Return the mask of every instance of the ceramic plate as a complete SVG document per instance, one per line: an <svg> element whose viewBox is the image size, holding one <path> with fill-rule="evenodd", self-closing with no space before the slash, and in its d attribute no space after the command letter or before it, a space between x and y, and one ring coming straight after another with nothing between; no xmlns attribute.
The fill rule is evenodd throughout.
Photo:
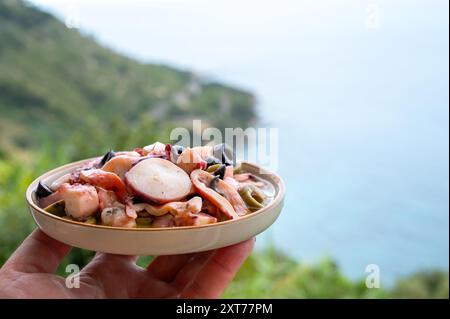
<svg viewBox="0 0 450 319"><path fill-rule="evenodd" d="M282 180L274 173L247 162L242 163L243 169L271 183L274 189L274 197L271 203L262 209L239 219L201 226L195 226L164 228L122 228L87 224L66 219L51 214L42 209L37 205L36 198L34 193L40 180L48 185L59 177L92 160L89 159L65 165L48 172L37 178L31 183L26 192L26 198L33 218L40 229L53 238L72 246L94 251L127 255L169 255L204 251L227 246L244 241L262 232L276 220L282 209L285 192Z"/></svg>

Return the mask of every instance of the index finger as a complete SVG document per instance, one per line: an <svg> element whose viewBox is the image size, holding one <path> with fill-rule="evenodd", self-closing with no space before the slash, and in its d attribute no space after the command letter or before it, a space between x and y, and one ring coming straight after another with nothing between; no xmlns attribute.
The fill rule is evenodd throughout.
<svg viewBox="0 0 450 319"><path fill-rule="evenodd" d="M255 239L253 238L241 243L231 246L223 248L217 250L213 257L210 258L199 272L193 281L188 285L186 287L181 294L181 298L218 298L232 280L242 264L250 254L254 245Z"/></svg>
<svg viewBox="0 0 450 319"><path fill-rule="evenodd" d="M36 229L27 237L4 265L3 269L7 269L27 273L54 273L64 257L67 255L71 248L70 246L60 242L50 237L40 230Z"/></svg>

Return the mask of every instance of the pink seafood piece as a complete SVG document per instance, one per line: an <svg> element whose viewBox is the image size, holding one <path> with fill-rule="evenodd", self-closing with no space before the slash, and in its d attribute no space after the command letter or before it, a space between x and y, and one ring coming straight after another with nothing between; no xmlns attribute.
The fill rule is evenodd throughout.
<svg viewBox="0 0 450 319"><path fill-rule="evenodd" d="M209 215L219 218L220 216L220 212L216 206L209 201L210 200L205 199L203 202L202 207L202 211L208 214Z"/></svg>
<svg viewBox="0 0 450 319"><path fill-rule="evenodd" d="M233 178L234 174L234 170L233 166L229 165L231 166L226 166L225 171L224 178L230 177L228 178Z"/></svg>
<svg viewBox="0 0 450 319"><path fill-rule="evenodd" d="M135 151L119 151L114 153L116 154L114 155L118 156L122 156L122 155L134 157L139 157L142 155Z"/></svg>
<svg viewBox="0 0 450 319"><path fill-rule="evenodd" d="M217 218L214 217L204 213L199 213L195 214L189 213L183 215L174 217L174 222L176 226L200 226L205 225L212 224L217 222Z"/></svg>
<svg viewBox="0 0 450 319"><path fill-rule="evenodd" d="M165 157L166 155L166 144L165 144L159 142L155 142L155 143L145 146L141 148L136 148L135 151L139 153L142 156L152 155L156 156Z"/></svg>
<svg viewBox="0 0 450 319"><path fill-rule="evenodd" d="M251 177L251 174L249 173L243 173L239 174L235 174L233 177L236 181L240 182L244 182L248 181Z"/></svg>
<svg viewBox="0 0 450 319"><path fill-rule="evenodd" d="M171 214L166 214L161 216L155 217L152 223L152 227L158 228L171 227L175 227L174 218Z"/></svg>
<svg viewBox="0 0 450 319"><path fill-rule="evenodd" d="M225 182L235 189L235 190L239 190L240 187L239 182L237 182L234 178L230 177L224 177L224 182Z"/></svg>
<svg viewBox="0 0 450 319"><path fill-rule="evenodd" d="M125 183L123 182L117 174L105 171L101 169L93 169L89 170L84 170L80 172L80 180L86 183L103 188L103 189L113 191L116 195L119 201L123 203L126 199L127 195Z"/></svg>
<svg viewBox="0 0 450 319"><path fill-rule="evenodd" d="M168 160L157 158L151 158L142 161L135 165L131 170L126 173L125 180L130 192L143 201L161 204L181 200L185 198L192 191L192 184L190 179L186 172Z"/></svg>
<svg viewBox="0 0 450 319"><path fill-rule="evenodd" d="M62 197L60 192L58 190L50 195L42 198L38 198L37 200L38 204L41 208L45 208L58 201L62 200Z"/></svg>
<svg viewBox="0 0 450 319"><path fill-rule="evenodd" d="M151 215L156 216L161 216L169 213L175 216L179 216L190 213L194 213L195 214L200 212L202 208L202 201L201 197L197 196L188 201L180 202L171 202L163 205L155 206L157 205L152 205L145 203L134 204L133 207L136 211L141 211L145 210L147 212Z"/></svg>
<svg viewBox="0 0 450 319"><path fill-rule="evenodd" d="M99 200L99 206L100 210L102 210L109 207L117 206L118 201L117 197L113 191L110 191L97 187L97 192Z"/></svg>
<svg viewBox="0 0 450 319"><path fill-rule="evenodd" d="M215 178L213 175L205 171L199 169L193 171L191 174L191 179L195 187L202 197L208 200L212 203L229 219L235 219L239 218L239 213L244 214L246 214L247 210L246 206L237 191L223 181L219 179L216 184L220 187L223 192L220 194L210 187L211 184ZM238 214L235 209L239 210Z"/></svg>
<svg viewBox="0 0 450 319"><path fill-rule="evenodd" d="M117 227L133 228L136 227L136 223L135 218L129 217L126 213L125 209L123 206L124 205L116 207L109 207L102 210L101 215L101 220L103 225Z"/></svg>
<svg viewBox="0 0 450 319"><path fill-rule="evenodd" d="M101 169L105 171L114 173L119 176L123 181L125 176L126 171L127 173L139 159L138 157L127 155L117 155L104 164L102 168Z"/></svg>
<svg viewBox="0 0 450 319"><path fill-rule="evenodd" d="M192 148L186 148L179 156L176 164L181 168L187 173L189 174L196 169L205 169L207 165L206 161L201 157L202 153L200 149L196 148L190 149Z"/></svg>
<svg viewBox="0 0 450 319"><path fill-rule="evenodd" d="M207 146L200 146L194 147L193 146L192 151L196 153L204 160L206 160L207 157L213 156L213 147L211 146L205 145Z"/></svg>
<svg viewBox="0 0 450 319"><path fill-rule="evenodd" d="M64 183L60 187L58 191L60 192L61 196L65 203L65 209L66 213L73 217L74 219L83 220L97 212L99 208L99 199L95 187L90 185Z"/></svg>

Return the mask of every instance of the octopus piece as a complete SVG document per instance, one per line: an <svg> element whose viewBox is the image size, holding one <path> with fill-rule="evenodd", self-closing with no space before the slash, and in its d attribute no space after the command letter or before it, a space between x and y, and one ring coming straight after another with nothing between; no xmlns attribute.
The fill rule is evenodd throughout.
<svg viewBox="0 0 450 319"><path fill-rule="evenodd" d="M207 162L203 159L202 154L202 152L200 148L186 148L178 157L176 164L181 168L187 173L189 174L193 171L197 169L205 169L207 165Z"/></svg>
<svg viewBox="0 0 450 319"><path fill-rule="evenodd" d="M209 173L198 168L191 173L191 179L193 184L201 196L209 201L213 204L229 219L237 219L241 214L244 215L247 213L247 209L239 194L238 194L236 190L221 180Z"/></svg>
<svg viewBox="0 0 450 319"><path fill-rule="evenodd" d="M249 173L242 173L240 174L235 174L233 177L236 181L241 182L248 182L251 178L251 174Z"/></svg>
<svg viewBox="0 0 450 319"><path fill-rule="evenodd" d="M200 146L194 147L193 146L192 151L196 153L204 160L206 160L206 158L213 156L213 148L214 147L206 145L208 146Z"/></svg>
<svg viewBox="0 0 450 319"><path fill-rule="evenodd" d="M156 228L173 227L175 226L174 217L170 214L166 214L155 218L152 223L152 227Z"/></svg>
<svg viewBox="0 0 450 319"><path fill-rule="evenodd" d="M92 169L88 170L84 170L80 172L80 180L86 183L108 190L113 191L116 195L119 201L123 203L126 200L127 194L125 183L123 182L117 174L111 172L107 172L101 169Z"/></svg>
<svg viewBox="0 0 450 319"><path fill-rule="evenodd" d="M267 183L259 179L252 174L250 173L242 173L240 174L236 174L232 177L240 184L240 188L241 188L246 185L251 184L259 188L265 188L267 187Z"/></svg>
<svg viewBox="0 0 450 319"><path fill-rule="evenodd" d="M93 215L98 211L99 207L99 199L95 187L90 185L74 184L65 183L60 186L58 191L65 203L65 209L66 213L72 217L77 220L84 220Z"/></svg>
<svg viewBox="0 0 450 319"><path fill-rule="evenodd" d="M37 202L38 204L41 208L45 208L58 201L62 200L61 192L57 191L45 197L39 198L37 198Z"/></svg>
<svg viewBox="0 0 450 319"><path fill-rule="evenodd" d="M172 202L162 205L158 206L152 205L145 203L134 204L133 207L137 212L145 210L149 214L155 216L161 216L169 213L175 216L180 216L185 215L191 213L196 214L200 212L202 208L202 199L197 196L188 201L182 202Z"/></svg>
<svg viewBox="0 0 450 319"><path fill-rule="evenodd" d="M139 159L140 158L134 157L136 156L122 155L117 155L104 164L101 169L105 171L114 173L118 176L124 181L125 173L128 172Z"/></svg>
<svg viewBox="0 0 450 319"><path fill-rule="evenodd" d="M134 218L129 217L126 213L125 209L122 205L122 207L109 207L102 210L101 215L101 220L103 225L115 227L119 227L132 228L136 227L136 222Z"/></svg>
<svg viewBox="0 0 450 319"><path fill-rule="evenodd" d="M105 209L106 208L117 206L118 202L116 194L112 191L110 191L97 187L97 192L99 200L99 207L101 211Z"/></svg>
<svg viewBox="0 0 450 319"><path fill-rule="evenodd" d="M147 202L163 204L184 199L187 195L191 193L192 188L192 184L190 179L186 172L168 160L157 158L151 158L142 161L135 165L131 170L126 173L125 178L127 186L132 194L143 201Z"/></svg>
<svg viewBox="0 0 450 319"><path fill-rule="evenodd" d="M131 198L129 197L128 197L125 202L125 211L127 215L131 218L136 219L138 215L137 214L136 210L135 210L133 202Z"/></svg>
<svg viewBox="0 0 450 319"><path fill-rule="evenodd" d="M230 177L224 177L224 179L223 179L225 183L226 183L232 187L237 191L239 190L240 186L239 182L237 182L234 178Z"/></svg>
<svg viewBox="0 0 450 319"><path fill-rule="evenodd" d="M120 152L115 152L115 155L118 156L125 155L127 156L136 157L136 158L141 156L141 154L139 152L135 151L118 151Z"/></svg>
<svg viewBox="0 0 450 319"><path fill-rule="evenodd" d="M50 189L54 191L58 190L60 186L64 183L70 183L71 179L71 173L66 173L68 174L63 175L55 180L55 182L54 180L50 186Z"/></svg>
<svg viewBox="0 0 450 319"><path fill-rule="evenodd" d="M220 179L216 175L211 181L209 187L216 191L219 194L226 198L230 203L233 207L236 212L239 216L245 216L249 211L245 203L242 198L239 194L236 188L235 188L228 183Z"/></svg>
<svg viewBox="0 0 450 319"><path fill-rule="evenodd" d="M232 178L234 177L234 170L233 166L226 166L224 177L225 178L229 177Z"/></svg>
<svg viewBox="0 0 450 319"><path fill-rule="evenodd" d="M175 226L194 226L210 224L217 222L217 218L201 212L202 206L202 198L197 196L185 202L172 202L164 205L156 206L144 203L135 204L133 208L139 212L145 210L148 214L156 217L152 225L154 227L170 227L168 226L158 226L160 223Z"/></svg>
<svg viewBox="0 0 450 319"><path fill-rule="evenodd" d="M179 227L180 226L200 226L205 225L212 224L217 222L217 218L214 217L204 213L199 213L195 214L189 213L183 215L174 217L174 222L175 226Z"/></svg>
<svg viewBox="0 0 450 319"><path fill-rule="evenodd" d="M155 142L155 143L142 147L144 148L138 149L138 150L141 155L141 156L152 155L157 155L163 157L167 156L166 155L166 145L160 142Z"/></svg>
<svg viewBox="0 0 450 319"><path fill-rule="evenodd" d="M220 216L220 212L216 206L209 201L210 200L205 199L203 202L202 207L202 211L208 214L217 218L221 217Z"/></svg>

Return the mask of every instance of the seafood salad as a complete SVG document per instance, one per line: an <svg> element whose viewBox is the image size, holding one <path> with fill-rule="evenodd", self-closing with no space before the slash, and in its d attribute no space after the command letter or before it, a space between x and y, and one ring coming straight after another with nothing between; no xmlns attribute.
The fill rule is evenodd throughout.
<svg viewBox="0 0 450 319"><path fill-rule="evenodd" d="M128 228L145 227L158 228L165 227L198 226L241 218L266 206L272 199L272 185L264 180L248 172L243 171L240 165L236 164L233 152L224 144L186 148L180 145L156 143L129 151L114 152L110 151L86 164L58 178L49 185L39 182L35 195L39 206L48 212L64 218L89 224Z"/></svg>

